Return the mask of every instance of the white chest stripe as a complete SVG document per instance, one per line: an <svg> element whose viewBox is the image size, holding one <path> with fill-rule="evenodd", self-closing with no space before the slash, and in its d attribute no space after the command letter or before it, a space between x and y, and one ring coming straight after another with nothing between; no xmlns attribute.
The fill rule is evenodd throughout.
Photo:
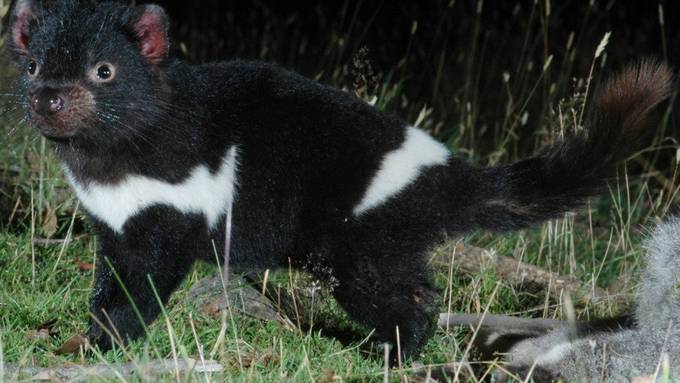
<svg viewBox="0 0 680 383"><path fill-rule="evenodd" d="M157 179L132 174L116 184L105 184L94 182L84 185L78 183L72 175L69 169L64 170L70 182L84 207L98 219L104 222L117 232L122 233L125 222L144 209L156 205L167 205L185 213L201 213L206 217L208 225L212 228L221 216L232 203L235 192L237 157L235 147L231 147L227 152L217 173L212 174L205 165L196 166L186 179L174 185Z"/></svg>
<svg viewBox="0 0 680 383"><path fill-rule="evenodd" d="M422 130L412 127L407 127L405 139L401 147L385 155L380 168L372 180L362 200L353 210L354 215L359 215L383 203L391 197L395 195L416 179L422 170L427 167L445 164L450 156L449 150L442 144L438 142Z"/></svg>

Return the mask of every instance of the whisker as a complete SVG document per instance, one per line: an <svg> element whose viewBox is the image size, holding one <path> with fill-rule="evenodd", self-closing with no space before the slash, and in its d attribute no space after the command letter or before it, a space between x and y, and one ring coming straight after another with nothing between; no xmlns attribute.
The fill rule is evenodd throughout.
<svg viewBox="0 0 680 383"><path fill-rule="evenodd" d="M105 114L100 111L97 116L101 122L107 126L117 130L119 132L123 132L123 135L128 142L135 147L138 152L141 152L141 148L139 146L134 140L135 136L146 142L150 146L154 147L154 143L145 135L140 131L132 126L126 124L121 121L114 116ZM132 135L126 134L124 133L132 133Z"/></svg>
<svg viewBox="0 0 680 383"><path fill-rule="evenodd" d="M146 111L143 112L128 110L128 117L130 117L137 122L135 126L123 123L120 116L109 113L98 111L98 114L110 122L118 122L120 126L124 127L133 131L139 135L143 135L147 140L150 145L152 142L148 136L142 134L141 130L136 126L145 126L143 125L153 126L154 131L171 132L174 130L169 126L175 126L179 124L192 124L192 122L188 121L184 118L176 118L156 111L152 112ZM175 137L172 135L168 135L164 138L172 138L175 143L186 146L188 142L181 137Z"/></svg>

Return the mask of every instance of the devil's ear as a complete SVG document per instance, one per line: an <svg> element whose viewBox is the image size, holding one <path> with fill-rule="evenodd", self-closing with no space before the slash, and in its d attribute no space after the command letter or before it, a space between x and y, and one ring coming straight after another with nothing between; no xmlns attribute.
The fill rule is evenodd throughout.
<svg viewBox="0 0 680 383"><path fill-rule="evenodd" d="M11 41L11 45L14 51L22 56L27 54L33 28L36 24L37 20L37 10L35 0L17 0L12 16L10 29Z"/></svg>
<svg viewBox="0 0 680 383"><path fill-rule="evenodd" d="M152 5L142 5L135 8L135 14L132 19L130 26L138 42L139 46L140 54L152 63L156 64L167 58L169 51L168 23L168 18L163 8L159 6L150 4Z"/></svg>

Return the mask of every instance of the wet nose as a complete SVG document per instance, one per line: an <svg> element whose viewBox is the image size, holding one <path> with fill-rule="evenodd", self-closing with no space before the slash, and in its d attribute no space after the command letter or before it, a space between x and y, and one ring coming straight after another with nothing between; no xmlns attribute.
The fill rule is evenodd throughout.
<svg viewBox="0 0 680 383"><path fill-rule="evenodd" d="M31 106L39 115L48 116L56 114L64 108L64 101L62 97L60 97L58 89L46 87L44 87L35 92L31 98Z"/></svg>

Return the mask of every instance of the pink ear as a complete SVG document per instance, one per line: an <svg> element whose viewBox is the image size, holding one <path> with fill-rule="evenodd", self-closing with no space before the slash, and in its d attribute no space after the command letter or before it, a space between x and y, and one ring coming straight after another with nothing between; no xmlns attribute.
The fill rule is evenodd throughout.
<svg viewBox="0 0 680 383"><path fill-rule="evenodd" d="M30 25L36 18L35 6L32 0L19 0L15 6L14 15L14 21L11 28L11 36L14 49L21 54L26 54L28 51L28 47L30 40L30 36L29 29Z"/></svg>
<svg viewBox="0 0 680 383"><path fill-rule="evenodd" d="M168 31L167 33L168 26L167 17L164 11L161 7L154 5L146 5L138 7L142 10L139 16L132 26L139 40L140 48L140 53L146 58L153 63L158 63L167 57L169 50Z"/></svg>

